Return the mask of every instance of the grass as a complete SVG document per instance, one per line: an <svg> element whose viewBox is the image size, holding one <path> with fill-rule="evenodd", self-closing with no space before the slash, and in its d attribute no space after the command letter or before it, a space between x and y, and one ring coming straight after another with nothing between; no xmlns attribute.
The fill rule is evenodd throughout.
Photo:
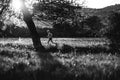
<svg viewBox="0 0 120 80"><path fill-rule="evenodd" d="M105 52L100 51L96 52L98 50L102 47L101 46L95 47L84 47L85 50L81 50L84 48L82 47L73 47L66 44L62 45L57 45L57 47L52 45L51 44L48 48L46 45L46 47L49 52L43 53L39 52L35 52L35 51L32 45L27 45L15 43L8 43L4 44L0 44L0 79L3 80L41 80L39 79L46 80L119 80L120 70L120 58L119 54L112 54L109 52L103 51ZM91 51L89 50L92 49L95 50L97 50L93 52L92 50Z"/></svg>

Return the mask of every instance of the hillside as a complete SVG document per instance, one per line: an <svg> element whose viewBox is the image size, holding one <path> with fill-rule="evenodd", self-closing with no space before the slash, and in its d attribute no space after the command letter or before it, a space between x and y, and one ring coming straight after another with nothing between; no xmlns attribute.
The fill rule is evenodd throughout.
<svg viewBox="0 0 120 80"><path fill-rule="evenodd" d="M109 6L101 9L97 9L87 8L83 8L82 11L84 14L92 16L95 15L100 17L104 17L108 15L112 12L120 12L120 4L116 4L116 5Z"/></svg>

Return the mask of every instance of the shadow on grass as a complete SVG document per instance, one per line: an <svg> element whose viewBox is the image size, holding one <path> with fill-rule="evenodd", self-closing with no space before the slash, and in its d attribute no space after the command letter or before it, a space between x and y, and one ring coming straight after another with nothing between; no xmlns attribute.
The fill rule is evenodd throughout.
<svg viewBox="0 0 120 80"><path fill-rule="evenodd" d="M73 80L74 79L71 75L73 74L68 74L67 71L68 73L68 69L57 60L48 52L34 52L34 54L40 59L36 60L41 63L38 64L32 63L34 66L34 64L37 66L36 69L30 70L31 65L29 65L19 62L21 63L17 63L13 64L14 65L7 70L1 70L3 69L5 68L2 65L2 63L0 67L1 72L0 73L0 80L41 80L39 79L46 80L71 80L69 79ZM1 56L13 58L10 56L11 54L11 53L9 54L9 51L2 51L2 52ZM7 56L8 53L9 55ZM41 61L38 61L39 60Z"/></svg>
<svg viewBox="0 0 120 80"><path fill-rule="evenodd" d="M36 53L40 56L39 57L42 61L41 66L42 64L42 68L39 72L38 70L36 74L38 75L36 75L37 77L36 76L37 80L41 79L44 80L71 80L69 79L73 80L74 78L73 79L72 74L68 74L68 70L67 67L66 67L63 65L54 57L49 53L48 52L40 53L42 52L38 52Z"/></svg>
<svg viewBox="0 0 120 80"><path fill-rule="evenodd" d="M64 44L61 46L59 46L58 44L55 46L51 46L45 50L47 50L47 52L58 52L58 51L62 53L67 53L67 54L72 52L81 53L79 52L83 53L82 52L87 54L88 52L88 54L91 53L101 53L102 52L107 53L111 52L111 51L107 45L107 47L103 46L98 46L100 45L96 46L92 46L82 47L74 47Z"/></svg>

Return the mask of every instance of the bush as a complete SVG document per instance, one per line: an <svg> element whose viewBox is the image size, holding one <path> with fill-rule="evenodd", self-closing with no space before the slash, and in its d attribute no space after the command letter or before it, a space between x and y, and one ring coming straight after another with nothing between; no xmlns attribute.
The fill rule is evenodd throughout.
<svg viewBox="0 0 120 80"><path fill-rule="evenodd" d="M71 19L59 18L54 22L53 27L57 35L58 34L59 34L64 37L74 37L78 34L76 34L79 29L79 25L80 26L77 22L75 22Z"/></svg>
<svg viewBox="0 0 120 80"><path fill-rule="evenodd" d="M62 53L68 53L74 51L74 48L68 45L64 44L63 45L60 50Z"/></svg>
<svg viewBox="0 0 120 80"><path fill-rule="evenodd" d="M110 23L111 27L110 25L110 29L106 35L107 35L107 36L111 41L111 46L110 44L111 48L111 49L115 50L119 50L118 49L120 46L120 22L119 24L120 18L120 13L114 12L109 16Z"/></svg>
<svg viewBox="0 0 120 80"><path fill-rule="evenodd" d="M100 31L102 28L102 26L105 26L101 23L101 19L97 16L92 16L88 18L84 21L84 24L88 26L89 30L88 29L89 33L90 34L86 34L92 37L100 37L101 36ZM84 27L85 27L85 26L84 25Z"/></svg>

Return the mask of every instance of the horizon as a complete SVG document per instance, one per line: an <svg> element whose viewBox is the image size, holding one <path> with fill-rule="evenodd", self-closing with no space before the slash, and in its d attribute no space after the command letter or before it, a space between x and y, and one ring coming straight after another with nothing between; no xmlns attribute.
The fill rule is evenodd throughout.
<svg viewBox="0 0 120 80"><path fill-rule="evenodd" d="M117 4L120 4L120 1L118 0L103 0L105 1L99 0L77 0L77 3L81 3L79 4L83 3L83 6L86 8L91 8L100 9L105 7L110 6Z"/></svg>

